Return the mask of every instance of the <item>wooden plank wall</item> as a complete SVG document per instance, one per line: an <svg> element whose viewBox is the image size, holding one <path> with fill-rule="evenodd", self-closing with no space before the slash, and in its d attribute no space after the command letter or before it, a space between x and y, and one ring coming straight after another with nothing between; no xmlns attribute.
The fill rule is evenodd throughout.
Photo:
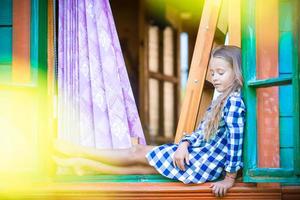
<svg viewBox="0 0 300 200"><path fill-rule="evenodd" d="M256 1L256 39L257 37L256 48L257 52L256 59L257 63L256 74L257 79L261 79L274 78L278 76L278 42L279 34L278 36L279 29L278 25L279 20L278 15L278 0L267 0L265 1ZM257 141L258 143L258 167L267 168L278 168L280 163L279 162L279 126L278 87L274 87L270 88L265 88L257 89L257 113L258 135Z"/></svg>

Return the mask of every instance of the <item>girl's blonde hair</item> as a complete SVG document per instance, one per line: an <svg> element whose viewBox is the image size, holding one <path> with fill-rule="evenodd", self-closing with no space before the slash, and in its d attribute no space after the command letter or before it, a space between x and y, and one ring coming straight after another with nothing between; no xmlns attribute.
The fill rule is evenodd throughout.
<svg viewBox="0 0 300 200"><path fill-rule="evenodd" d="M211 58L221 58L225 60L230 63L233 69L235 78L227 89L217 97L217 99L213 101L211 105L211 109L206 112L203 119L204 126L203 129L205 135L205 139L208 141L216 132L218 129L222 111L225 103L229 95L233 92L241 89L243 85L243 80L241 70L241 50L239 47L227 45L223 45L217 47L212 51Z"/></svg>

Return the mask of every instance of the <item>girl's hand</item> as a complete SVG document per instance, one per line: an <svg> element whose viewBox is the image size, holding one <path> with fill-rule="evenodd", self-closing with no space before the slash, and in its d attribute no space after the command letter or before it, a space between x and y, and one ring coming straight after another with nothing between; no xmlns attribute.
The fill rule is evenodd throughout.
<svg viewBox="0 0 300 200"><path fill-rule="evenodd" d="M225 179L224 180L213 183L210 185L210 189L211 187L212 189L213 194L217 197L220 197L225 196L229 188L230 188L234 185L235 179L234 179L230 177L225 177Z"/></svg>
<svg viewBox="0 0 300 200"><path fill-rule="evenodd" d="M189 164L189 154L187 146L188 148L189 143L187 141L180 143L180 144L174 154L173 161L174 168L175 167L179 167L179 169L185 171L185 162L188 166Z"/></svg>

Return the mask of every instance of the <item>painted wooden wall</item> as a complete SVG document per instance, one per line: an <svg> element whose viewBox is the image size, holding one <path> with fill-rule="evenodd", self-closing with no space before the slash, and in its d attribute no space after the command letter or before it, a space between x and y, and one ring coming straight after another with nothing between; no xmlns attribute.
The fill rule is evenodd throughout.
<svg viewBox="0 0 300 200"><path fill-rule="evenodd" d="M244 181L249 182L300 182L297 173L299 169L299 134L299 61L298 48L297 46L299 35L298 15L299 5L297 1L291 0L269 0L265 1L251 0L245 0L243 6L242 46L243 50L243 70L245 81L244 91L246 104L248 108L244 150Z"/></svg>
<svg viewBox="0 0 300 200"><path fill-rule="evenodd" d="M47 121L45 117L47 112L46 102L47 72L47 11L45 1L29 0L2 0L0 8L0 131L1 138L0 143L0 156L2 160L0 168L0 174L5 176L9 174L39 174L45 162L44 154L46 145L43 139L49 139L46 137L47 129Z"/></svg>
<svg viewBox="0 0 300 200"><path fill-rule="evenodd" d="M293 168L294 164L294 147L295 149L293 130L293 117L295 117L293 111L293 107L294 103L292 85L279 87L279 120L280 128L279 126L280 134L280 166L284 168ZM295 56L293 53L294 42L293 23L293 6L290 0L281 0L279 3L279 41L278 39L279 47L278 55L279 65L279 77L289 76L288 75L292 76L293 62L293 57Z"/></svg>

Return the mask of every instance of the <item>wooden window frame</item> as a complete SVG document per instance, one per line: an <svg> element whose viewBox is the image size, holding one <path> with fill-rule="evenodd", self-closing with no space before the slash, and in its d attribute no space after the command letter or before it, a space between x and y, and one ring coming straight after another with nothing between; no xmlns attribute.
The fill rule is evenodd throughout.
<svg viewBox="0 0 300 200"><path fill-rule="evenodd" d="M255 0L248 0L244 2L242 10L244 19L242 21L242 33L243 37L242 42L242 61L244 80L244 87L243 89L246 107L248 111L251 110L251 112L247 112L246 119L244 150L244 161L243 182L286 182L290 183L299 182L299 178L295 175L299 173L300 163L299 156L300 152L299 139L299 99L300 101L299 92L299 56L297 59L297 54L299 50L296 44L293 49L293 55L294 63L291 76L274 78L259 80L256 79L256 55L255 22L255 7L256 5ZM294 133L293 135L295 140L294 157L295 160L293 169L287 168L258 168L258 154L257 135L256 110L257 106L256 93L256 88L264 88L274 86L280 86L291 84L293 88L294 106L293 104L294 117L293 121L294 127L293 126ZM295 31L298 35L294 35L297 44L299 44L299 32L297 33L299 26L297 31ZM294 1L299 8L299 3ZM299 16L297 20L299 21Z"/></svg>

